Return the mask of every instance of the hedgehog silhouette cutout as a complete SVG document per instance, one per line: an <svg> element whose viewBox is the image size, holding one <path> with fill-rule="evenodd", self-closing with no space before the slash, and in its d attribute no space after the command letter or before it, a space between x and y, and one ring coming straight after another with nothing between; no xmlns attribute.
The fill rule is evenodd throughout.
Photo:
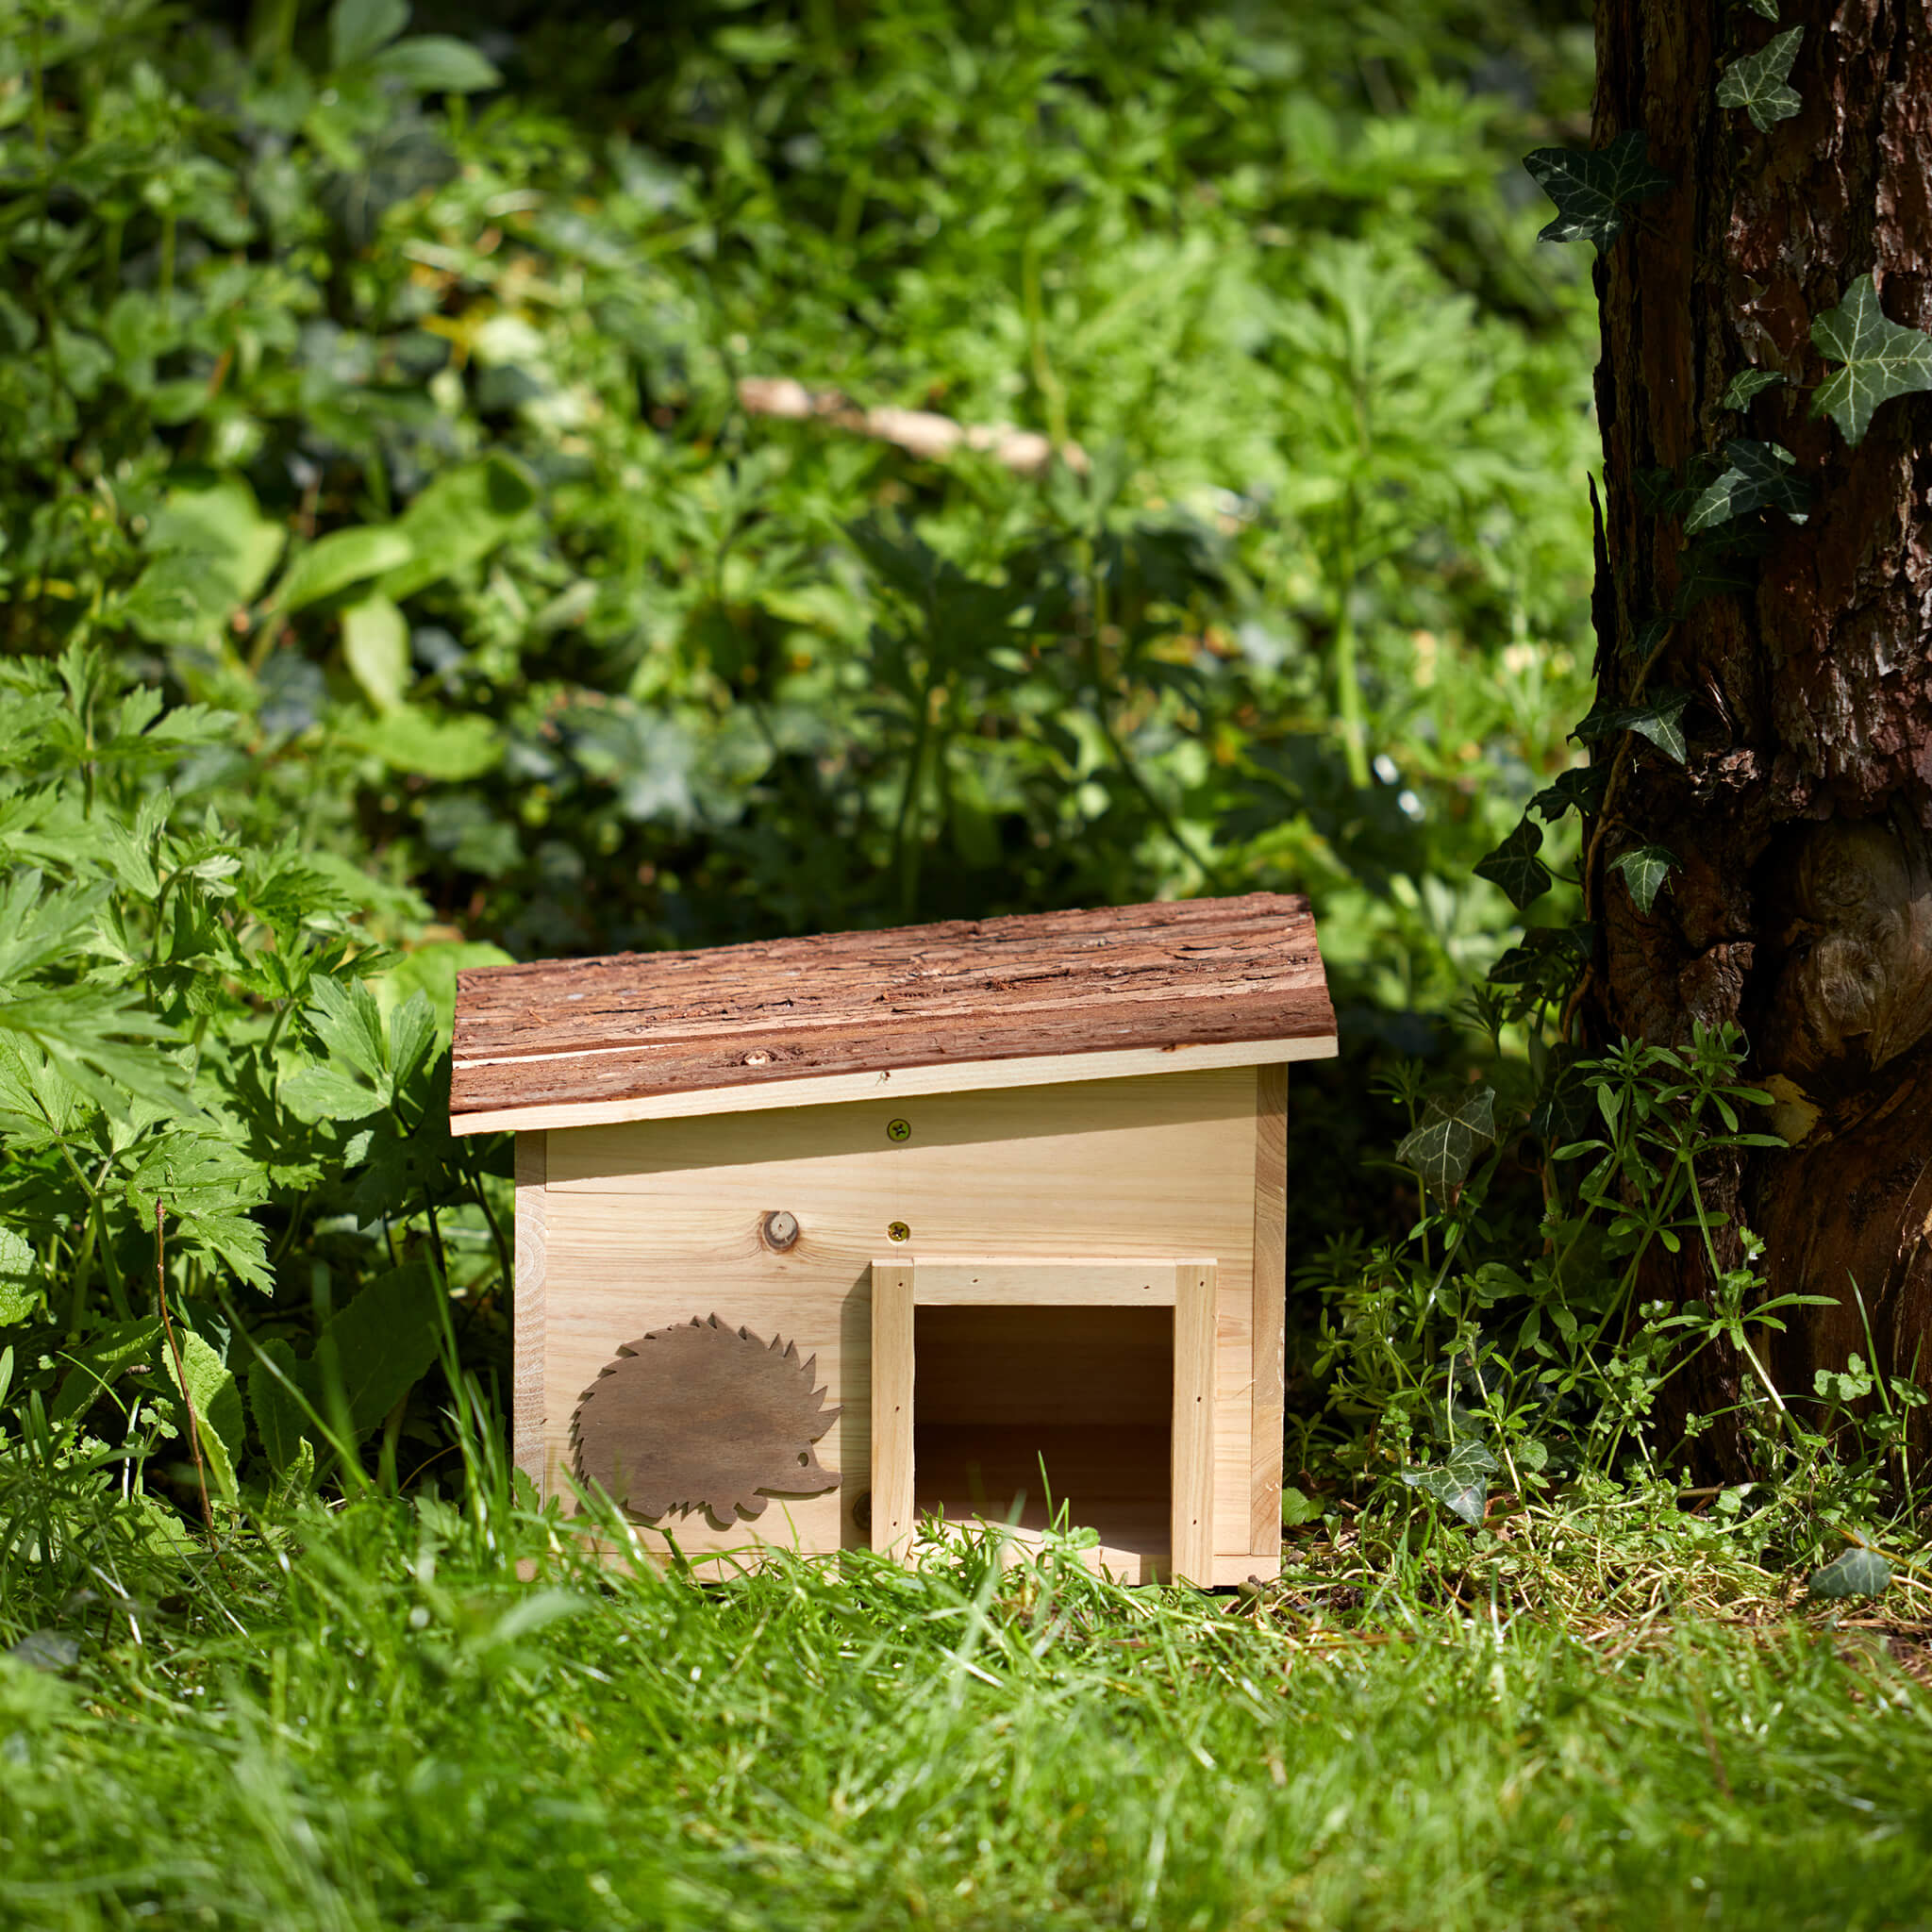
<svg viewBox="0 0 1932 1932"><path fill-rule="evenodd" d="M824 1407L827 1391L816 1388L816 1355L801 1362L794 1343L764 1342L746 1328L726 1325L716 1316L652 1332L623 1347L581 1398L573 1429L578 1475L601 1487L628 1515L647 1519L701 1508L721 1524L763 1514L770 1495L814 1496L838 1488L840 1477L819 1464L814 1447L841 1411Z"/></svg>

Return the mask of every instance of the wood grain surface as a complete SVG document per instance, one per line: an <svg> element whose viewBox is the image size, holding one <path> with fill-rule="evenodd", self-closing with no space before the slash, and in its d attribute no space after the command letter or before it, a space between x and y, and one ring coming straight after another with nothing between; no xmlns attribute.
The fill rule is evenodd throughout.
<svg viewBox="0 0 1932 1932"><path fill-rule="evenodd" d="M1326 1038L1335 1030L1313 921L1305 898L1266 893L1101 910L1032 915L771 941L724 948L472 970L459 975L451 1112L458 1131L472 1116L829 1075L1120 1050Z"/></svg>

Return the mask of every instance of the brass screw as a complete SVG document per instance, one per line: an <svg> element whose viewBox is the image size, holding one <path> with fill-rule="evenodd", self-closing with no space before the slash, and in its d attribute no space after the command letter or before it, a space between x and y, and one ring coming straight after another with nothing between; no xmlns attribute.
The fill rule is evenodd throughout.
<svg viewBox="0 0 1932 1932"><path fill-rule="evenodd" d="M908 1240L910 1235L909 1225L901 1221L894 1221L889 1224L888 1231L889 1239L894 1242L903 1242Z"/></svg>
<svg viewBox="0 0 1932 1932"><path fill-rule="evenodd" d="M909 1140L911 1133L910 1123L902 1118L896 1118L889 1122L886 1131L888 1139L895 1142L903 1142Z"/></svg>

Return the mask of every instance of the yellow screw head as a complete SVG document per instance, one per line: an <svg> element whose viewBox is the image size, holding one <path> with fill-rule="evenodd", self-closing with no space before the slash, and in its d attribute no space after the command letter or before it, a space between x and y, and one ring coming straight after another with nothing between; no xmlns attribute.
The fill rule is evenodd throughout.
<svg viewBox="0 0 1932 1932"><path fill-rule="evenodd" d="M912 1132L909 1122L902 1118L895 1118L889 1122L886 1131L888 1139L895 1142L904 1142L909 1140Z"/></svg>
<svg viewBox="0 0 1932 1932"><path fill-rule="evenodd" d="M894 1242L903 1242L909 1240L910 1232L909 1226L902 1221L894 1221L889 1224L888 1231L889 1239Z"/></svg>

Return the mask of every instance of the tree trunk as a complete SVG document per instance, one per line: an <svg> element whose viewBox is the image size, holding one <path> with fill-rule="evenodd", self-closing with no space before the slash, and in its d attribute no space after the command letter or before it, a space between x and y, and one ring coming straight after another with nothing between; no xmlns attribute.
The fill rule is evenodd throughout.
<svg viewBox="0 0 1932 1932"><path fill-rule="evenodd" d="M1881 1368L1932 1381L1932 395L1883 403L1857 448L1807 405L1824 372L1809 325L1875 267L1884 310L1895 324L1932 328L1932 0L1789 0L1776 25L1722 0L1598 0L1595 144L1638 128L1673 187L1643 204L1597 266L1604 349L1597 388L1607 462L1596 611L1601 688L1608 704L1665 686L1690 694L1682 767L1639 738L1601 743L1596 756L1624 762L1585 846L1596 845L1586 891L1601 939L1586 1015L1596 1034L1682 1042L1695 1021L1741 1023L1753 1043L1752 1076L1780 1096L1774 1123L1794 1147L1740 1158L1714 1178L1734 1262L1739 1221L1765 1238L1772 1290L1829 1295L1836 1306L1804 1311L1774 1349L1774 1374L1787 1391L1809 1394L1813 1369L1875 1351ZM1637 483L1646 470L1674 473L1740 436L1784 444L1812 493L1802 527L1770 512L1754 586L1701 601L1657 643L1638 637L1679 591L1682 514L1648 510ZM1790 79L1804 105L1765 133L1714 97L1724 64L1797 25L1806 29ZM1648 916L1605 861L1655 842L1680 861ZM1709 1350L1678 1405L1710 1414L1738 1401L1737 1364ZM1656 1285L1679 1299L1705 1293L1704 1259L1688 1245ZM1727 383L1748 365L1786 375L1738 411L1722 407ZM1721 1428L1701 1439L1707 1463L1738 1474L1742 1445Z"/></svg>

